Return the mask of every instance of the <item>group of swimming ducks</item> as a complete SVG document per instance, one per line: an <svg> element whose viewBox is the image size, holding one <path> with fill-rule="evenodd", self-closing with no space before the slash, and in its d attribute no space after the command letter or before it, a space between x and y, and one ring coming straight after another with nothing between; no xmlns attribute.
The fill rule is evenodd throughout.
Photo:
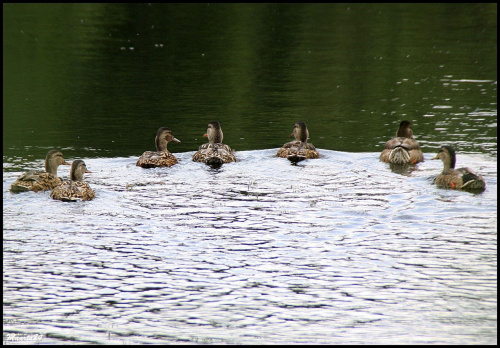
<svg viewBox="0 0 500 348"><path fill-rule="evenodd" d="M70 165L65 161L61 152L57 150L49 150L45 160L45 172L30 172L22 174L11 186L11 192L36 191L34 192L51 190L50 197L54 199L65 201L91 200L95 197L95 193L83 179L84 173L91 173L87 168L83 160L76 160L71 163L70 179L63 181L57 175L57 169L59 165ZM485 190L485 180L469 168L463 168L455 169L456 157L455 150L450 146L445 145L441 147L438 153L433 159L440 159L444 165L443 171L435 179L434 184L446 188L479 191ZM424 161L423 154L418 143L414 138L410 121L401 121L396 137L386 142L380 157L381 161L397 165L412 165ZM198 150L192 157L193 161L201 162L214 167L218 167L225 163L236 162L235 151L223 142L223 133L219 122L209 122L207 131L204 135L209 142L200 146ZM166 149L169 142L179 142L168 127L160 127L157 132L155 139L156 151L145 151L138 160L136 165L144 168L163 167L169 167L178 163L177 158ZM296 122L292 135L296 140L284 144L277 152L277 157L286 158L294 163L307 159L319 158L319 153L313 145L307 142L309 135L305 122Z"/></svg>

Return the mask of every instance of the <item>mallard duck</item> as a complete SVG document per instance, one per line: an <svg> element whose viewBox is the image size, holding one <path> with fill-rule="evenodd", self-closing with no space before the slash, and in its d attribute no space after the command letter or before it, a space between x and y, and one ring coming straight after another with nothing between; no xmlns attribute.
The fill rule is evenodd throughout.
<svg viewBox="0 0 500 348"><path fill-rule="evenodd" d="M405 120L401 122L395 138L387 141L380 156L380 161L395 164L415 164L419 162L423 162L424 160L423 154L417 141L413 137L413 133L411 129L411 123Z"/></svg>
<svg viewBox="0 0 500 348"><path fill-rule="evenodd" d="M438 153L433 159L441 159L444 166L443 172L435 178L434 183L438 186L454 189L459 189L479 191L485 190L485 180L479 175L469 168L463 168L455 169L456 159L456 154L454 148L446 145L441 147Z"/></svg>
<svg viewBox="0 0 500 348"><path fill-rule="evenodd" d="M52 189L61 183L61 179L57 175L57 169L59 165L70 165L70 163L65 162L63 155L59 150L49 150L45 159L45 172L40 171L36 172L27 172L18 177L16 181L11 186L11 191L16 192L33 191L35 192L48 190Z"/></svg>
<svg viewBox="0 0 500 348"><path fill-rule="evenodd" d="M176 139L173 135L171 130L167 127L162 127L158 129L155 139L156 148L156 152L152 151L148 151L144 152L138 160L136 165L144 168L161 167L169 167L178 163L177 158L173 154L168 151L167 146L168 142L180 142L180 140Z"/></svg>
<svg viewBox="0 0 500 348"><path fill-rule="evenodd" d="M311 144L306 142L309 137L309 132L305 123L301 121L295 123L293 132L289 137L295 137L295 141L293 141L286 143L278 150L277 155L279 157L286 158L293 162L297 162L306 159L310 159L319 158L319 154L315 147Z"/></svg>
<svg viewBox="0 0 500 348"><path fill-rule="evenodd" d="M209 143L201 145L196 153L192 157L193 161L199 162L203 162L209 165L216 166L222 165L224 163L236 162L236 158L234 154L234 150L227 145L222 143L223 139L223 133L219 122L213 121L208 124L207 132L203 136L208 138Z"/></svg>
<svg viewBox="0 0 500 348"><path fill-rule="evenodd" d="M95 193L86 182L83 182L83 177L84 173L91 173L87 168L85 162L82 160L76 160L72 162L71 169L70 180L63 181L51 191L50 196L51 198L63 201L76 201L83 200L81 201L91 200L95 197Z"/></svg>

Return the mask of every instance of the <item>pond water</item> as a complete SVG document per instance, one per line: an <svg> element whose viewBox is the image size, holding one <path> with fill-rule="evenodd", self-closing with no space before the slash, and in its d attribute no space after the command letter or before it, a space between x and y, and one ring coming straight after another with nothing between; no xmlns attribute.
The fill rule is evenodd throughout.
<svg viewBox="0 0 500 348"><path fill-rule="evenodd" d="M136 157L88 160L88 181L98 194L93 201L72 204L51 200L46 193L10 194L7 189L18 173L4 173L4 316L18 321L3 328L8 333L43 334L43 343L59 343L63 341L102 343L173 343L177 342L232 343L370 343L385 344L424 343L455 344L496 342L496 223L497 161L485 155L460 155L459 160L479 169L489 186L482 194L439 189L430 183L442 167L441 162L428 160L404 174L391 172L388 164L378 162L378 153L347 153L320 149L322 158L293 165L285 159L275 157L276 149L237 152L238 162L224 165L216 170L191 160L192 152L178 154L179 164L170 168L143 169L135 166Z"/></svg>
<svg viewBox="0 0 500 348"><path fill-rule="evenodd" d="M138 344L148 343L309 344L497 344L497 195L496 4L343 4L303 5L267 4L150 4L4 4L4 103L3 192L4 342ZM11 194L9 186L24 171L41 169L48 149L60 148L68 161L83 159L91 173L84 178L97 193L93 201L69 203L50 200L48 192ZM470 166L486 178L486 190L479 194L436 188L431 181L442 169L442 162L430 160L444 143L457 148L457 167ZM401 119L409 119L426 161L401 172L377 160L383 146L395 133ZM215 169L190 160L211 120L220 120L224 133L224 142L235 148L238 161ZM275 155L299 119L306 122L321 157L294 165ZM134 165L141 152L154 149L154 136L159 126L169 126L181 142L168 146L180 162L171 168L142 169ZM67 180L69 167L61 166L58 175Z"/></svg>

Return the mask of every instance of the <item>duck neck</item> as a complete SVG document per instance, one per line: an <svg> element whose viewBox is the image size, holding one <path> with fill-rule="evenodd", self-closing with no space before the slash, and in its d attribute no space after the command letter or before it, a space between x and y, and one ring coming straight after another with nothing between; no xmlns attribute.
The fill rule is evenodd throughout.
<svg viewBox="0 0 500 348"><path fill-rule="evenodd" d="M453 155L453 157L450 156L444 164L444 170L453 169L455 168L455 165L456 159Z"/></svg>
<svg viewBox="0 0 500 348"><path fill-rule="evenodd" d="M413 139L413 133L411 129L407 127L408 128L405 128L399 129L396 135L397 137L401 137Z"/></svg>
<svg viewBox="0 0 500 348"><path fill-rule="evenodd" d="M155 139L156 147L157 151L167 151L167 140L163 137L158 137L158 135Z"/></svg>
<svg viewBox="0 0 500 348"><path fill-rule="evenodd" d="M79 170L74 170L76 171L71 172L71 181L83 181L83 172Z"/></svg>
<svg viewBox="0 0 500 348"><path fill-rule="evenodd" d="M53 161L49 159L45 161L45 168L46 172L52 174L52 175L57 176L57 172L58 164Z"/></svg>
<svg viewBox="0 0 500 348"><path fill-rule="evenodd" d="M218 131L220 132L214 132L213 136L210 142L213 144L216 143L222 143L223 138L223 134L222 131Z"/></svg>
<svg viewBox="0 0 500 348"><path fill-rule="evenodd" d="M450 169L454 169L455 167L455 158L451 157L448 155L442 160L443 162L443 172L445 172L449 170Z"/></svg>
<svg viewBox="0 0 500 348"><path fill-rule="evenodd" d="M308 131L306 130L300 132L297 140L298 140L305 144L306 142L307 144L308 135Z"/></svg>

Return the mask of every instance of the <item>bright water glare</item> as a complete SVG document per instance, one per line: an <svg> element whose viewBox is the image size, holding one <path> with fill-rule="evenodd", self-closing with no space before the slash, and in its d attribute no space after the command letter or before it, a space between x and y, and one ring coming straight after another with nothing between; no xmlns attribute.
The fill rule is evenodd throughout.
<svg viewBox="0 0 500 348"><path fill-rule="evenodd" d="M11 194L8 187L21 172L5 172L3 188L4 214L4 315L4 335L43 335L42 343L194 343L275 344L279 343L470 344L495 344L497 323L496 248L497 171L495 159L484 154L459 155L457 161L477 169L487 181L487 190L481 194L435 188L431 180L442 168L442 162L428 160L435 154L425 153L426 161L405 172L392 172L388 164L378 162L378 153L351 153L319 149L322 157L294 165L275 155L277 149L236 152L238 161L216 169L191 161L192 152L177 153L179 164L170 168L143 169L135 166L136 157L84 159L90 172L86 178L98 196L91 202L66 203L49 199L48 193ZM40 168L44 162L35 160L27 167ZM60 176L67 178L67 168L59 168Z"/></svg>

